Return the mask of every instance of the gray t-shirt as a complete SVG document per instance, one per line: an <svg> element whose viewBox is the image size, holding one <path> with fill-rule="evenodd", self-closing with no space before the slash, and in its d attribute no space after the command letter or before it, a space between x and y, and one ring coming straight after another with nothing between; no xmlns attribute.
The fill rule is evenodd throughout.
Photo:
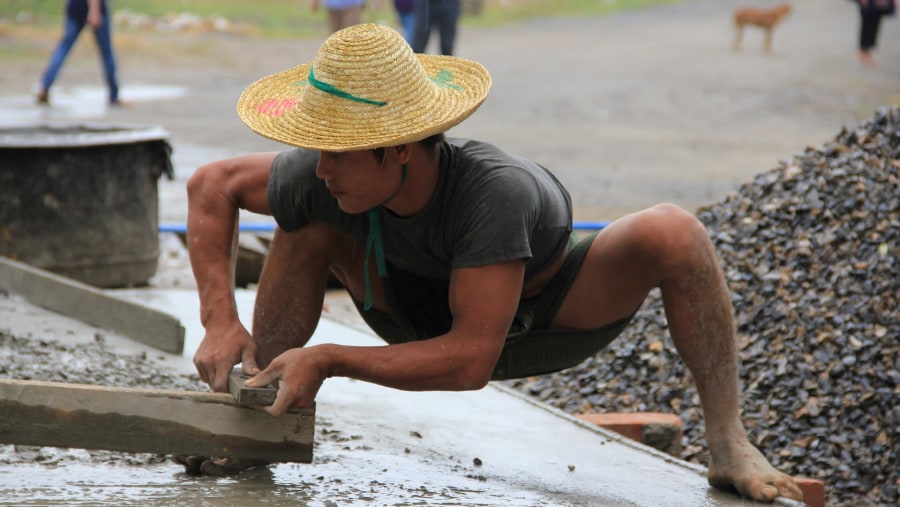
<svg viewBox="0 0 900 507"><path fill-rule="evenodd" d="M394 266L421 276L447 280L453 268L475 267L517 259L526 259L525 282L547 267L566 247L572 228L572 209L570 196L557 179L545 168L524 158L509 154L490 144L470 140L449 138L441 147L439 180L433 196L420 212L411 217L398 217L385 208L379 208L385 257ZM279 154L272 165L268 188L268 202L278 225L288 232L314 221L321 221L337 226L365 245L368 230L367 214L349 214L342 211L321 180L314 175L319 152L296 148Z"/></svg>

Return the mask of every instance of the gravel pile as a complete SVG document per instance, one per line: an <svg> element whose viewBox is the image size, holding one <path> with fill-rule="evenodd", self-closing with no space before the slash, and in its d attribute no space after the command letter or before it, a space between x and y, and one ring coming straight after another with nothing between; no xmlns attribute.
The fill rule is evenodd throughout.
<svg viewBox="0 0 900 507"><path fill-rule="evenodd" d="M733 295L744 393L744 419L753 441L777 467L791 474L824 480L830 505L898 505L900 501L900 355L900 259L900 108L884 108L853 130L845 130L820 148L810 148L738 188L722 202L702 208L698 213L717 249ZM706 465L708 461L699 401L688 372L674 352L658 292L654 291L639 312L633 325L609 348L579 366L556 374L506 383L569 413L655 411L678 413L685 425L684 459Z"/></svg>

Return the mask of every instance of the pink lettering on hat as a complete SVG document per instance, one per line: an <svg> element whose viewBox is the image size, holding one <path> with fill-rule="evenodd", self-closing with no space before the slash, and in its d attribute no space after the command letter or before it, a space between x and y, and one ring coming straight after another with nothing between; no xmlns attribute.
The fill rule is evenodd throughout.
<svg viewBox="0 0 900 507"><path fill-rule="evenodd" d="M271 99L267 99L256 105L255 109L260 114L271 116L281 116L295 107L298 101L296 98L291 98L277 99L273 98Z"/></svg>

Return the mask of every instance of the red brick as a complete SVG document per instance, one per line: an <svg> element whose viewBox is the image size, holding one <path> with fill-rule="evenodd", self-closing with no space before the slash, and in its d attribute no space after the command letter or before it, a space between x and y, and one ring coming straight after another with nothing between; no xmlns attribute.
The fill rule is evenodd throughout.
<svg viewBox="0 0 900 507"><path fill-rule="evenodd" d="M793 477L802 491L804 496L803 500L806 505L810 507L826 507L826 495L824 482L816 479L801 477Z"/></svg>
<svg viewBox="0 0 900 507"><path fill-rule="evenodd" d="M682 423L679 417L673 414L650 412L638 412L634 413L618 413L584 414L577 416L581 419L620 434L632 440L646 444L677 457L681 455L681 442L683 431ZM666 436L660 440L660 434ZM660 429L667 430L660 433Z"/></svg>

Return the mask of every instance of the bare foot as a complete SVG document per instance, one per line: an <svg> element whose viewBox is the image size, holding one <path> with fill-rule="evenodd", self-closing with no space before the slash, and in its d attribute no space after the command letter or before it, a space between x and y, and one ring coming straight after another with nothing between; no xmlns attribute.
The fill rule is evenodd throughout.
<svg viewBox="0 0 900 507"><path fill-rule="evenodd" d="M736 491L743 496L761 502L771 502L778 497L783 497L799 501L803 500L803 493L792 477L777 470L771 465L756 447L745 440L726 452L722 452L711 456L708 472L708 483L715 488L730 491Z"/></svg>
<svg viewBox="0 0 900 507"><path fill-rule="evenodd" d="M878 66L876 62L870 53L862 50L859 54L859 58L862 65L867 67L874 68Z"/></svg>

